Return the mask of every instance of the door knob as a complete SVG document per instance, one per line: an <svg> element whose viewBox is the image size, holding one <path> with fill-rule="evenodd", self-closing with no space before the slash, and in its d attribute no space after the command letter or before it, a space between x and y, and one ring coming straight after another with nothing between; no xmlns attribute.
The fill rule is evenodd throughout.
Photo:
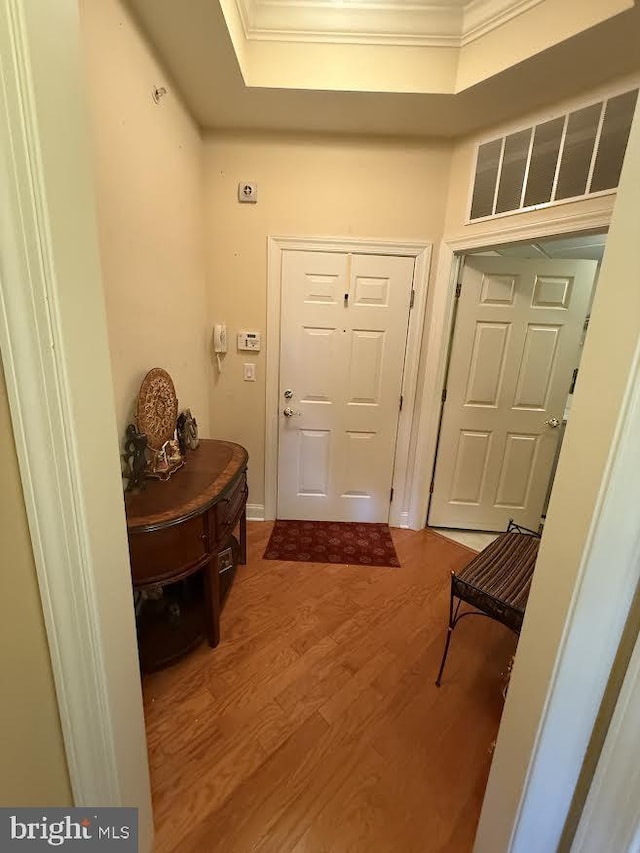
<svg viewBox="0 0 640 853"><path fill-rule="evenodd" d="M285 399L291 399L293 396L293 391L290 389L288 389L284 391L284 395Z"/></svg>
<svg viewBox="0 0 640 853"><path fill-rule="evenodd" d="M554 429L559 427L560 423L559 419L555 417L553 417L545 421L545 424L549 426Z"/></svg>
<svg viewBox="0 0 640 853"><path fill-rule="evenodd" d="M294 416L301 416L301 412L294 411L291 407L286 407L283 411L283 413L285 417L290 418Z"/></svg>

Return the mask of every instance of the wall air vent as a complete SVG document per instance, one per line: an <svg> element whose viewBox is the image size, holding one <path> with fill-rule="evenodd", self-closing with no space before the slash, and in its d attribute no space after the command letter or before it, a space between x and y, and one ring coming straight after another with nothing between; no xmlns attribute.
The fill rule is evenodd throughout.
<svg viewBox="0 0 640 853"><path fill-rule="evenodd" d="M482 144L478 148L470 217L471 221L581 198L599 193L610 192L617 188L639 90L635 89L534 126Z"/></svg>

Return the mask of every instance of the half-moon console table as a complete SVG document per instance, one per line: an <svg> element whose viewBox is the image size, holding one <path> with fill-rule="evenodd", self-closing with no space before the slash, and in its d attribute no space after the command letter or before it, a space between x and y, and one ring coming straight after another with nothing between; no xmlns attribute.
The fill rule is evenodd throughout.
<svg viewBox="0 0 640 853"><path fill-rule="evenodd" d="M215 647L220 639L220 610L237 564L246 562L246 503L248 493L246 475L248 455L244 448L231 442L201 439L198 449L188 453L185 464L169 481L147 480L143 491L126 493L125 500L132 574L134 589L146 593L138 597L137 610L138 641L142 669L148 671L162 667L186 653L206 636L210 646ZM239 525L239 542L233 534Z"/></svg>

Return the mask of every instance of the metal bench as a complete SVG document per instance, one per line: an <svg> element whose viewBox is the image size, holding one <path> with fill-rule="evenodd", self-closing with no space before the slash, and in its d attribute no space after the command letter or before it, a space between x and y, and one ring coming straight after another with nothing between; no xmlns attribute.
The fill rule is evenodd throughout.
<svg viewBox="0 0 640 853"><path fill-rule="evenodd" d="M518 634L521 628L539 547L540 534L518 525L510 520L506 531L476 556L458 573L452 571L449 616L449 621L443 655L436 683L440 685L449 650L453 630L461 619L470 615L485 615L500 622ZM459 613L463 601L476 609ZM454 608L454 599L458 600Z"/></svg>

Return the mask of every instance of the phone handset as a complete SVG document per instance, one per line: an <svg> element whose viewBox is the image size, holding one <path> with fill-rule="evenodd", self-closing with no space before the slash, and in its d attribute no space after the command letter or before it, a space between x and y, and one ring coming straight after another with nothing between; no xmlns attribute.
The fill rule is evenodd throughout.
<svg viewBox="0 0 640 853"><path fill-rule="evenodd" d="M225 323L219 323L214 325L214 349L216 356L218 371L222 373L223 361L221 356L227 352L227 331Z"/></svg>

